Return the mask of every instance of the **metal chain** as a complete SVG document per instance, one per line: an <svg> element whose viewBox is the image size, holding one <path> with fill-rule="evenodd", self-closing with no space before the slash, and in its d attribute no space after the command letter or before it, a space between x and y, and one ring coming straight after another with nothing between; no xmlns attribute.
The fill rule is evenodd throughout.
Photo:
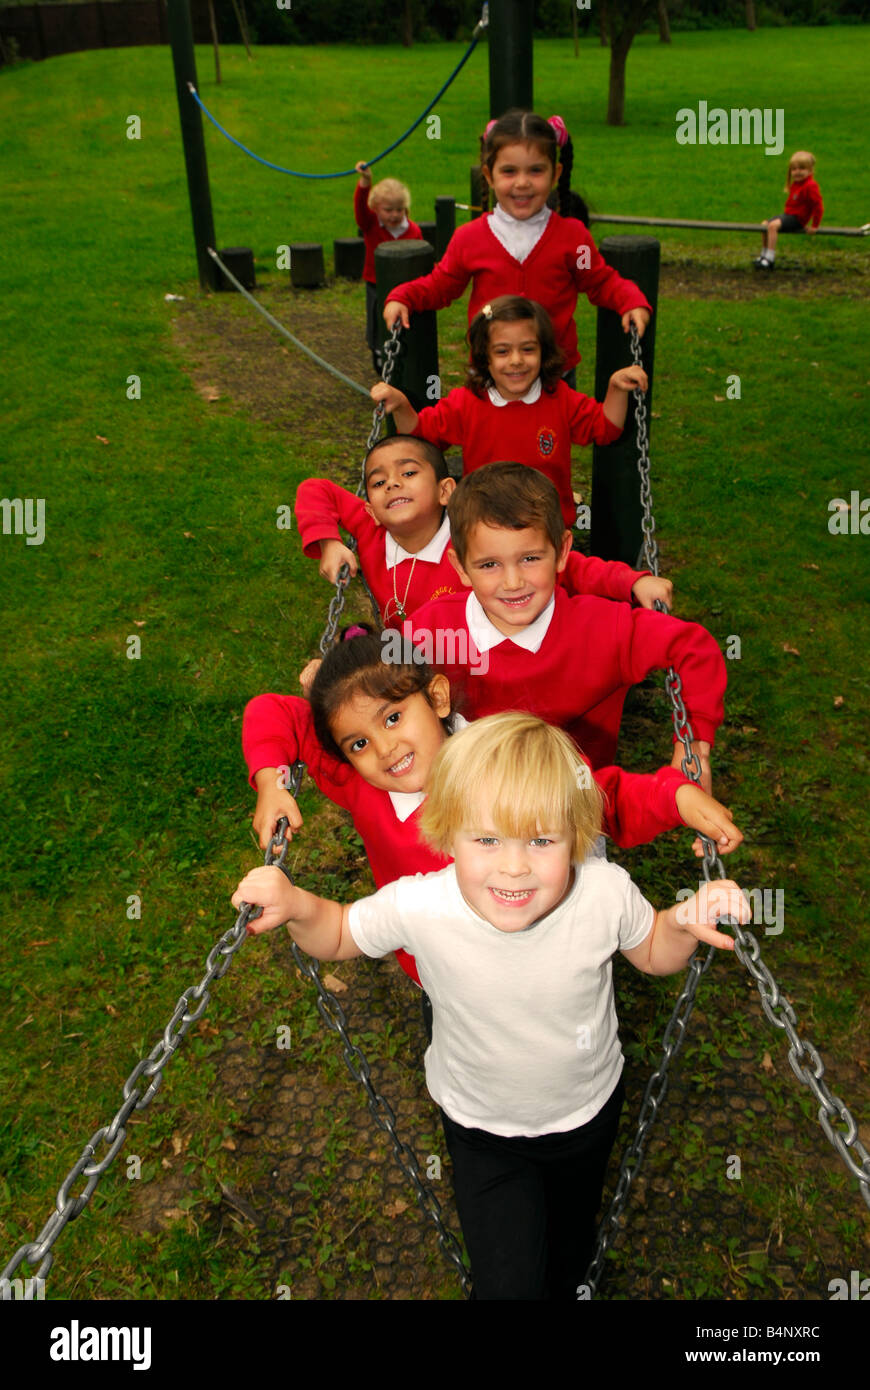
<svg viewBox="0 0 870 1390"><path fill-rule="evenodd" d="M397 1134L396 1115L391 1105L375 1088L372 1082L370 1065L358 1045L351 1040L347 1030L348 1022L340 1001L325 985L320 975L318 961L304 954L293 940L290 947L297 966L313 983L317 991L317 1010L327 1027L338 1034L341 1041L344 1061L351 1076L363 1086L371 1113L378 1127L389 1134L396 1162L410 1182L421 1211L435 1225L440 1249L455 1268L467 1297L471 1290L471 1279L458 1242L444 1224L441 1206L433 1190L421 1173L415 1153ZM297 762L292 766L288 789L293 797L297 795L306 764ZM286 818L278 822L272 846L281 840L288 824ZM287 876L293 882L282 856L270 862L278 862ZM285 855L288 842L284 839Z"/></svg>
<svg viewBox="0 0 870 1390"><path fill-rule="evenodd" d="M320 655L325 656L334 641L339 622L345 605L346 590L350 581L350 571L347 564L343 564L339 570L335 585L335 592L329 604L327 622L319 644ZM402 330L401 319L396 319L389 336L384 343L383 356L382 380L388 385L391 380L400 350L399 336ZM385 408L382 401L374 407L372 423L366 445L357 492L360 497L365 496L365 459L380 437L382 422L385 416ZM381 624L378 606L363 573L360 568L359 577L368 596L376 626L380 628ZM348 548L356 553L357 545L355 538L349 537Z"/></svg>
<svg viewBox="0 0 870 1390"><path fill-rule="evenodd" d="M842 1099L832 1094L823 1078L824 1065L815 1045L798 1037L795 1012L761 958L757 939L733 918L723 918L723 924L731 927L735 936L735 954L754 979L765 1014L773 1025L786 1031L791 1046L787 1057L798 1080L811 1089L820 1106L818 1120L827 1138L860 1184L863 1200L870 1208L870 1155L858 1137L858 1126ZM639 1171L648 1134L667 1090L667 1069L681 1047L694 1005L698 984L712 962L717 948L711 946L702 961L699 947L689 961L686 981L664 1033L662 1056L647 1085L640 1111L637 1130L623 1156L611 1205L600 1225L596 1249L584 1279L593 1297L601 1280L606 1252L620 1229L619 1221L633 1180ZM658 576L658 552L652 508L646 400L638 388L634 392L645 562L653 574ZM665 684L671 702L675 732L686 750L681 769L692 781L700 782L701 764L694 750L692 730L681 694L680 676L670 667ZM721 879L728 877L713 841L702 835L704 879L710 883L712 870ZM642 365L639 336L635 324L631 324L631 349L634 365ZM845 1133L835 1129L830 1120L837 1115L845 1126ZM658 610L668 612L664 602L655 602ZM806 1056L813 1067L799 1065ZM854 1160L849 1150L853 1149L861 1164Z"/></svg>
<svg viewBox="0 0 870 1390"><path fill-rule="evenodd" d="M123 1086L123 1102L109 1124L96 1130L62 1183L57 1196L54 1211L34 1241L21 1245L0 1274L0 1298L9 1300L12 1295L9 1281L22 1263L39 1264L35 1279L25 1282L25 1299L32 1299L39 1280L44 1280L54 1261L53 1245L66 1224L79 1216L89 1202L101 1178L115 1160L127 1137L127 1121L134 1110L142 1111L150 1105L162 1083L164 1069L179 1048L191 1026L203 1015L210 1001L210 986L227 972L235 954L246 942L248 921L259 911L244 904L233 926L220 937L207 956L205 973L199 983L183 992L161 1037L148 1055L136 1064ZM279 844L276 836L267 848L264 863L283 865L289 844L285 839ZM70 1190L80 1177L87 1179L82 1191L73 1197ZM95 1161L96 1152L104 1144L107 1151L99 1161Z"/></svg>

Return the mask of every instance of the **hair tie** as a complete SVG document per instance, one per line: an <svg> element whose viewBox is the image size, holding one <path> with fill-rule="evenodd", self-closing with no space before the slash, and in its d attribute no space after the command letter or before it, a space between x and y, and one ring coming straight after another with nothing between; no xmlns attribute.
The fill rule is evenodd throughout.
<svg viewBox="0 0 870 1390"><path fill-rule="evenodd" d="M484 136L483 135L484 140L488 138L492 130L497 123L497 119L491 119L485 127Z"/></svg>
<svg viewBox="0 0 870 1390"><path fill-rule="evenodd" d="M566 144L569 138L569 133L562 118L556 114L548 118L548 123L553 130L556 137L557 143L560 148Z"/></svg>
<svg viewBox="0 0 870 1390"><path fill-rule="evenodd" d="M493 312L492 308L490 304L485 304L482 309L481 312L487 320L491 320L493 316Z"/></svg>
<svg viewBox="0 0 870 1390"><path fill-rule="evenodd" d="M345 632L342 640L346 641L356 637L370 635L367 629L357 624L348 626Z"/></svg>

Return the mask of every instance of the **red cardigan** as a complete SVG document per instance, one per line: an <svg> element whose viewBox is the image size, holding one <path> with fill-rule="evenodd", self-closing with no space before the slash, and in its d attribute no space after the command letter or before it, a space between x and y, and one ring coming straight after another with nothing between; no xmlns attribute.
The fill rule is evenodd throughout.
<svg viewBox="0 0 870 1390"><path fill-rule="evenodd" d="M484 304L501 295L514 294L538 301L553 319L556 339L565 356L564 371L573 368L580 359L574 315L578 292L583 292L593 304L606 307L621 315L634 307L652 309L638 287L606 264L583 222L552 213L540 239L523 263L516 260L491 231L487 215L458 227L445 252L430 274L399 286L390 293L390 299L405 303L412 312L443 308L462 294L470 278L474 281L468 309L469 323ZM588 257L589 269L578 267Z"/></svg>
<svg viewBox="0 0 870 1390"><path fill-rule="evenodd" d="M465 386L452 390L437 405L421 409L414 433L444 449L451 445L462 446L463 476L493 461L516 461L536 468L552 480L558 490L566 528L574 528L576 516L571 477L571 445L610 444L623 433L607 419L599 402L570 388L561 379L553 392L542 391L538 400L530 405L515 400L496 407L486 392L481 397Z"/></svg>
<svg viewBox="0 0 870 1390"><path fill-rule="evenodd" d="M630 686L644 679L650 671L673 665L683 682L682 694L695 737L711 743L724 714L725 662L716 641L702 626L650 610L612 603L587 595L572 598L557 586L552 620L539 650L533 653L505 639L483 657L477 652L468 632L465 614L468 592L433 601L413 615L413 638L425 648L428 641L436 666L448 676L458 707L469 720L508 709L525 710L567 731L594 769L614 762L624 699ZM437 660L439 652L469 653L468 666ZM458 638L446 639L443 632L456 631Z"/></svg>
<svg viewBox="0 0 870 1390"><path fill-rule="evenodd" d="M263 768L288 766L301 757L317 787L336 804L349 811L365 848L377 888L404 875L433 872L451 862L428 847L419 836L420 807L404 822L398 819L387 791L372 787L349 765L324 750L315 737L310 707L306 699L270 693L255 697L245 707L241 741L252 787L256 773ZM653 775L628 773L617 767L606 767L593 773L605 796L604 829L623 848L647 842L658 834L683 824L676 807L676 789L688 780L677 769L663 768ZM404 971L419 984L414 957L401 950L395 953Z"/></svg>
<svg viewBox="0 0 870 1390"><path fill-rule="evenodd" d="M358 183L354 193L354 211L357 225L363 235L365 244L365 259L363 273L363 280L376 284L375 261L375 248L386 241L409 239L423 239L420 227L409 219L408 229L395 238L381 224L376 214L368 205L369 187Z"/></svg>
<svg viewBox="0 0 870 1390"><path fill-rule="evenodd" d="M790 183L785 213L797 216L805 227L811 220L814 227L819 227L823 216L824 208L819 185L812 177L803 181Z"/></svg>
<svg viewBox="0 0 870 1390"><path fill-rule="evenodd" d="M391 571L386 568L384 531L366 512L361 498L327 479L309 479L300 484L296 497L295 514L304 552L310 558L319 558L323 539L340 539L340 525L356 539L361 567L383 617L388 603L395 607L395 593L403 600L408 585L406 611L409 615L431 600L458 592L467 593L445 550L440 562L418 561L412 572L412 560L404 560ZM645 571L636 571L621 562L609 562L572 551L560 580L570 595L586 593L617 600L630 601L633 584ZM386 625L401 628L401 622L392 614Z"/></svg>

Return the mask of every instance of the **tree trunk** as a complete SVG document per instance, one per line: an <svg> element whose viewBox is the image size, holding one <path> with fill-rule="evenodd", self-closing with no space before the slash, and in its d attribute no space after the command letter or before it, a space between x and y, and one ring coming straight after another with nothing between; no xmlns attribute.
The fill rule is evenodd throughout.
<svg viewBox="0 0 870 1390"><path fill-rule="evenodd" d="M671 35L666 0L658 0L657 10L660 38L660 42L668 44L671 43Z"/></svg>
<svg viewBox="0 0 870 1390"><path fill-rule="evenodd" d="M755 0L746 0L746 24L749 31L756 31L756 21Z"/></svg>
<svg viewBox="0 0 870 1390"><path fill-rule="evenodd" d="M240 34L245 47L248 59L251 60L252 56L249 40L249 36L245 17L240 9L238 0L232 0L232 4L239 28Z"/></svg>
<svg viewBox="0 0 870 1390"><path fill-rule="evenodd" d="M413 19L412 10L413 0L404 0L404 5L401 29L403 46L410 47L413 45Z"/></svg>
<svg viewBox="0 0 870 1390"><path fill-rule="evenodd" d="M221 74L219 48L217 28L213 0L208 0L208 7L210 26L214 52L216 76L216 84L221 85Z"/></svg>
<svg viewBox="0 0 870 1390"><path fill-rule="evenodd" d="M633 36L624 32L611 42L611 52L607 120L608 125L624 125L625 88L625 74L626 62Z"/></svg>
<svg viewBox="0 0 870 1390"><path fill-rule="evenodd" d="M608 46L610 39L608 5L607 0L601 0L599 7L599 20L600 46Z"/></svg>
<svg viewBox="0 0 870 1390"><path fill-rule="evenodd" d="M578 28L577 5L572 1L572 24L573 34L574 54L575 58L579 58L579 41Z"/></svg>

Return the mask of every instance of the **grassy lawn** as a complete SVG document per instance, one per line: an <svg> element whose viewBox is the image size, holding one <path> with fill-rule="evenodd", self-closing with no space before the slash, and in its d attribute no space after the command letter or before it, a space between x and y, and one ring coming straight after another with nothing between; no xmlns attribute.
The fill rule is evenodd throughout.
<svg viewBox="0 0 870 1390"><path fill-rule="evenodd" d="M0 155L6 208L2 496L45 499L45 543L0 534L2 693L7 742L0 783L7 930L4 937L0 1249L9 1253L43 1226L58 1186L93 1131L115 1114L124 1078L164 1028L180 991L200 979L209 947L232 920L228 893L257 856L239 744L242 706L259 690L291 690L322 629L329 593L275 517L305 475L354 477L371 417L362 400L301 367L241 302L199 299L169 50L130 49L73 55L0 73ZM852 241L782 239L777 278L759 291L749 266L753 238L664 233L653 431L653 487L664 571L676 581L676 612L740 642L714 762L715 788L748 836L732 870L748 886L785 890L785 930L760 937L763 953L856 1118L866 1115L867 536L830 534L828 501L866 488L866 246ZM47 1297L271 1298L284 1282L298 1298L459 1296L433 1241L421 1246L413 1282L396 1281L380 1251L401 1240L398 1203L411 1201L347 1077L279 934L242 950L99 1190L90 1210L61 1234ZM637 1204L613 1261L613 1297L827 1298L828 1280L868 1266L857 1186L827 1143L738 962L718 961L709 976ZM536 101L564 116L577 146L576 185L602 211L744 220L778 210L788 152L812 148L831 223L867 221L858 109L866 67L866 28L676 36L670 50L647 38L631 49L626 128L604 126L607 55L593 43L536 47ZM197 52L201 95L224 126L266 158L304 169L344 168L386 146L425 104L460 55L453 46L384 49L222 50L224 84L215 87L209 51ZM335 284L313 295L291 295L274 267L279 244L353 234L352 180L303 184L255 166L208 127L207 142L218 245L252 244L269 304L292 327L329 315L329 343L365 382L362 287ZM342 968L350 1012L420 1154L437 1156L440 1139L423 1098L418 1021L401 981L379 967ZM441 140L426 140L425 125L381 167L411 184L414 216L430 218L436 194L464 197L486 108L486 54L478 52L439 107ZM366 890L370 881L352 832L308 789L293 861L303 884L338 896ZM769 159L760 147L678 147L674 113L698 103L785 107L785 154ZM640 1095L678 982L639 982L618 971L631 1097ZM621 857L650 896L663 902L696 878L686 834ZM626 766L652 769L669 756L665 703L646 689L635 700L622 748ZM447 386L460 379L462 304L438 318ZM581 388L592 390L594 311L580 305ZM305 1123L270 1138L269 1123L289 1111ZM726 1156L742 1156L744 1182L725 1181ZM140 1181L125 1180L125 1155L141 1157ZM141 116L142 140L126 139L128 115ZM274 1046L281 1025L295 1040L285 1057ZM197 373L219 384L215 401L198 388ZM127 399L129 376L141 378L141 399ZM736 373L742 398L721 399Z"/></svg>

